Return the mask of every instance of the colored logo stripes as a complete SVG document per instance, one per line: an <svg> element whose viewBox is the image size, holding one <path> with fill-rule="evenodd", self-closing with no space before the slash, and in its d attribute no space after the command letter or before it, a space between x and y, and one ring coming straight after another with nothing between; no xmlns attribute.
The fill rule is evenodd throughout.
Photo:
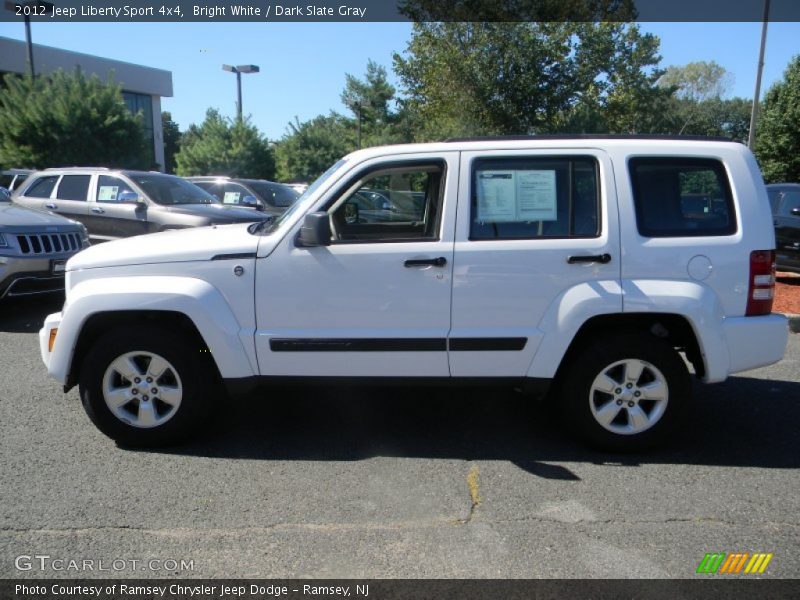
<svg viewBox="0 0 800 600"><path fill-rule="evenodd" d="M714 573L727 574L759 574L764 572L774 555L771 553L728 553L720 552L718 553L706 553L703 559L697 569L695 573L716 574Z"/></svg>

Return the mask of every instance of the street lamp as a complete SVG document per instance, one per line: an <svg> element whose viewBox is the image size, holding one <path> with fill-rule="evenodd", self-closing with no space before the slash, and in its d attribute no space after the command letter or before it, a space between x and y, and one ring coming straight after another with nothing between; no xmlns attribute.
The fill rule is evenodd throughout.
<svg viewBox="0 0 800 600"><path fill-rule="evenodd" d="M223 65L222 68L225 71L235 73L237 77L237 96L238 100L237 105L237 117L240 122L242 119L242 102L241 79L241 73L257 73L261 71L258 65L239 65L235 66L227 65Z"/></svg>
<svg viewBox="0 0 800 600"><path fill-rule="evenodd" d="M23 13L25 26L29 71L31 78L35 76L33 53L30 23L30 14L40 15L49 11L52 15L54 4L39 0L30 0L26 2L17 2L5 1L5 8L10 11L15 12L19 11Z"/></svg>

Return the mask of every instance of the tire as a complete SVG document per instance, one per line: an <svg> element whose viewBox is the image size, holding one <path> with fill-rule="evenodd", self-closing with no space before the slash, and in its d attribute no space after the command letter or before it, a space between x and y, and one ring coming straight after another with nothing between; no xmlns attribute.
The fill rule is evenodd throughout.
<svg viewBox="0 0 800 600"><path fill-rule="evenodd" d="M684 415L691 400L691 384L686 366L678 352L665 340L646 334L625 334L587 343L571 357L564 371L559 375L562 415L566 426L588 443L601 449L622 452L636 452L652 448L661 444L672 434Z"/></svg>
<svg viewBox="0 0 800 600"><path fill-rule="evenodd" d="M212 360L198 351L198 345L179 332L155 327L124 327L111 330L95 341L82 363L79 380L80 397L86 413L99 430L122 446L155 447L175 444L186 440L201 429L210 414L217 387L217 376Z"/></svg>

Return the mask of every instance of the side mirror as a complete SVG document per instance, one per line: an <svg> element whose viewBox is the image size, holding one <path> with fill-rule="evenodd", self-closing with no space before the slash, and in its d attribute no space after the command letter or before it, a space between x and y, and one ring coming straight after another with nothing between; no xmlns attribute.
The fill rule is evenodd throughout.
<svg viewBox="0 0 800 600"><path fill-rule="evenodd" d="M332 234L329 215L325 212L313 212L305 215L304 221L298 239L298 245L302 247L307 247L326 246L330 245Z"/></svg>
<svg viewBox="0 0 800 600"><path fill-rule="evenodd" d="M250 195L246 195L240 200L240 205L247 207L254 208L258 208L258 202L255 196Z"/></svg>
<svg viewBox="0 0 800 600"><path fill-rule="evenodd" d="M791 209L790 213L795 216L800 216L800 207L796 207Z"/></svg>
<svg viewBox="0 0 800 600"><path fill-rule="evenodd" d="M348 202L344 204L345 214L345 221L347 224L358 223L359 221L359 207L357 203L352 202Z"/></svg>

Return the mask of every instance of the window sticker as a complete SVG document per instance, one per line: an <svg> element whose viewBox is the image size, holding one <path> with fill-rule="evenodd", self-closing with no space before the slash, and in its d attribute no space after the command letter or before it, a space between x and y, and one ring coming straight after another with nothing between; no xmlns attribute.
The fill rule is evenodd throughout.
<svg viewBox="0 0 800 600"><path fill-rule="evenodd" d="M119 186L99 186L97 201L116 201L118 193Z"/></svg>
<svg viewBox="0 0 800 600"><path fill-rule="evenodd" d="M492 171L478 171L477 204L477 220L483 222L513 222L552 221L557 220L556 170L514 170Z"/></svg>
<svg viewBox="0 0 800 600"><path fill-rule="evenodd" d="M241 194L240 192L225 192L223 200L223 204L238 204Z"/></svg>

